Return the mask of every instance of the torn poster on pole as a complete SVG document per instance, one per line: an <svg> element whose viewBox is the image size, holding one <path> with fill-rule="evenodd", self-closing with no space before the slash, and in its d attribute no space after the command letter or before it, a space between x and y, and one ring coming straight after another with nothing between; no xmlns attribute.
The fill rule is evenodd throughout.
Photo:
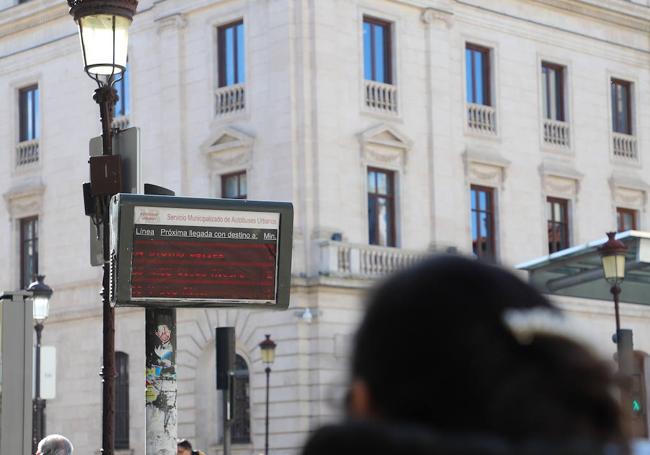
<svg viewBox="0 0 650 455"><path fill-rule="evenodd" d="M114 305L155 307L249 307L283 309L288 308L293 216L293 206L288 203L123 194L114 197L111 204L111 220L113 232L111 239L111 300Z"/></svg>
<svg viewBox="0 0 650 455"><path fill-rule="evenodd" d="M177 403L176 352L176 323L175 308L167 309L147 309L145 326L146 336L145 342L146 350L146 389L145 393L146 407L146 454L176 453L177 427Z"/></svg>

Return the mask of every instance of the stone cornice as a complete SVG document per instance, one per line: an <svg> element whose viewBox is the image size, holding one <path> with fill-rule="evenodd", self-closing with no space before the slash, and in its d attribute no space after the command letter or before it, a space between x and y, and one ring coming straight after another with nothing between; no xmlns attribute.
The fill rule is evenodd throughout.
<svg viewBox="0 0 650 455"><path fill-rule="evenodd" d="M0 39L26 30L41 26L50 22L56 20L69 16L67 3L55 0L33 0L28 3L19 5L0 11ZM73 24L72 16L69 23Z"/></svg>
<svg viewBox="0 0 650 455"><path fill-rule="evenodd" d="M530 3L537 3L572 12L588 17L613 23L622 26L646 31L650 29L650 7L633 3L629 0L525 0ZM484 0L389 0L395 3L406 5L421 9L441 10L447 13L452 13L453 4L470 5L492 10L490 6L492 2Z"/></svg>
<svg viewBox="0 0 650 455"><path fill-rule="evenodd" d="M650 8L627 1L619 0L534 0L532 1L567 11L598 20L609 22L617 25L643 31L650 31Z"/></svg>
<svg viewBox="0 0 650 455"><path fill-rule="evenodd" d="M526 0L530 4L537 4L572 13L586 18L616 25L622 27L646 32L650 30L650 8L622 0ZM530 18L515 14L511 15L500 5L487 3L482 0L455 0L457 4L472 7L502 15L509 15L514 18L526 20Z"/></svg>

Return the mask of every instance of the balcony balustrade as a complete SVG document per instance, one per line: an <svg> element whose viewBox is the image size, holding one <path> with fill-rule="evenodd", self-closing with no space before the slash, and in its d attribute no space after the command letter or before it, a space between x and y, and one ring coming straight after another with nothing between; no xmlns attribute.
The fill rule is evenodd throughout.
<svg viewBox="0 0 650 455"><path fill-rule="evenodd" d="M470 103L467 106L468 126L471 130L482 133L492 135L497 134L496 111L492 106Z"/></svg>
<svg viewBox="0 0 650 455"><path fill-rule="evenodd" d="M544 143L561 148L570 148L570 132L569 123L562 121L558 121L550 119L544 119Z"/></svg>
<svg viewBox="0 0 650 455"><path fill-rule="evenodd" d="M215 92L216 115L222 116L227 115L241 111L245 109L245 86L242 84L236 84L218 88Z"/></svg>
<svg viewBox="0 0 650 455"><path fill-rule="evenodd" d="M38 162L39 158L39 139L33 139L31 140L23 141L18 143L16 147L16 166L18 167L26 165L32 163Z"/></svg>
<svg viewBox="0 0 650 455"><path fill-rule="evenodd" d="M638 162L637 145L637 140L635 136L631 135L613 132L612 134L613 146L613 155L615 159L630 162Z"/></svg>
<svg viewBox="0 0 650 455"><path fill-rule="evenodd" d="M396 86L375 81L369 80L365 80L365 101L366 105L371 111L396 114L398 113L397 90Z"/></svg>
<svg viewBox="0 0 650 455"><path fill-rule="evenodd" d="M416 251L390 247L382 247L373 245L357 244L327 240L320 242L320 254L321 260L320 275L343 278L374 279L399 270L411 265L425 257L427 253L423 251Z"/></svg>

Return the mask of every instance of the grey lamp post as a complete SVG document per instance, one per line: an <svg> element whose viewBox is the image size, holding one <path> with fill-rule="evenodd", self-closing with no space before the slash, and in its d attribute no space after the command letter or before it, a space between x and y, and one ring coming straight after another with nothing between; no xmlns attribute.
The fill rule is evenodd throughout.
<svg viewBox="0 0 650 455"><path fill-rule="evenodd" d="M35 281L26 289L32 293L34 327L36 334L35 367L35 397L33 401L32 453L36 453L36 448L38 443L45 435L45 417L44 413L46 405L45 401L40 397L41 349L41 336L44 322L47 318L49 314L49 302L53 291L48 285L44 283L44 275L37 275Z"/></svg>
<svg viewBox="0 0 650 455"><path fill-rule="evenodd" d="M6 367L0 379L2 383L2 408L4 412L0 413L0 428L2 435L0 442L0 453L27 453L31 449L31 453L36 453L36 445L40 440L44 431L42 424L44 415L36 413L38 400L32 400L32 348L33 338L29 328L33 319L47 313L50 298L53 293L52 289L43 282L45 276L39 275L36 280L25 290L0 293L0 300L10 301L11 305L2 308L2 360ZM36 365L36 382L40 376L40 352L37 348ZM27 314L27 308L20 308L20 303L32 305L32 314ZM31 400L32 406L32 420L25 411ZM40 389L36 388L36 398L40 396ZM40 336L37 331L38 344L40 348Z"/></svg>
<svg viewBox="0 0 650 455"><path fill-rule="evenodd" d="M113 182L119 182L119 158L112 155L112 122L117 95L114 84L121 79L126 68L128 43L128 31L138 4L138 0L68 0L70 12L78 26L85 71L98 85L93 98L99 106L102 126L103 156L91 158L91 175L90 190L94 203L93 211L90 215L98 230L102 227L103 241L103 257L104 261L102 290L103 308L103 365L101 373L103 385L102 434L102 454L114 455L114 390L115 386L114 321L114 311L109 302L109 239L110 235L108 209L110 197L120 191L107 180L94 179L93 167L95 162L102 169L117 169L118 177Z"/></svg>
<svg viewBox="0 0 650 455"><path fill-rule="evenodd" d="M276 343L271 339L269 334L266 334L264 340L259 345L261 352L262 361L266 366L265 370L266 376L266 407L265 430L265 455L268 455L269 449L269 397L271 365L274 362L275 356Z"/></svg>

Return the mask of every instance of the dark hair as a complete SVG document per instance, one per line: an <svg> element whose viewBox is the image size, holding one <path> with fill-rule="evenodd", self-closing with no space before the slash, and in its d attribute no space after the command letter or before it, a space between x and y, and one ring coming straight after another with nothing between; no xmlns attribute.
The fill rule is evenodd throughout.
<svg viewBox="0 0 650 455"><path fill-rule="evenodd" d="M188 439L181 439L177 441L177 447L179 448L183 448L192 451L192 446Z"/></svg>
<svg viewBox="0 0 650 455"><path fill-rule="evenodd" d="M558 311L540 293L514 275L501 268L458 256L436 256L395 275L377 287L370 297L367 312L356 334L351 373L367 384L376 412L384 419L426 425L440 431L464 431L497 434L513 440L532 437L551 438L582 437L605 442L625 442L620 411L611 393L614 382L611 371L582 346L561 336L538 334L525 343L519 342L504 320L504 310L543 308L553 312Z"/></svg>

